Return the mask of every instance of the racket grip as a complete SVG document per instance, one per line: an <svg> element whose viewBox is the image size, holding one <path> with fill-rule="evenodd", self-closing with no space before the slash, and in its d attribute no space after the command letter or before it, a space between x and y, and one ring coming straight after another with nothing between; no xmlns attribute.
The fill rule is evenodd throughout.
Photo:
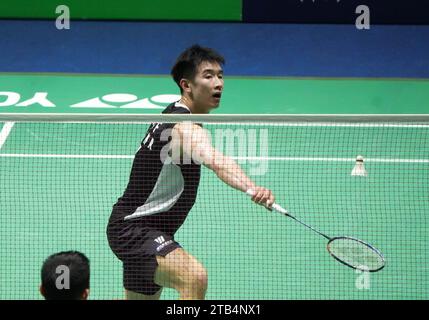
<svg viewBox="0 0 429 320"><path fill-rule="evenodd" d="M289 215L288 211L276 203L275 202L272 206L272 209L280 213L285 215Z"/></svg>
<svg viewBox="0 0 429 320"><path fill-rule="evenodd" d="M247 195L252 196L254 195L254 191L252 189L248 189L246 192Z"/></svg>
<svg viewBox="0 0 429 320"><path fill-rule="evenodd" d="M274 210L280 213L285 215L289 215L288 211L276 203L275 203L270 207ZM252 196L254 195L254 191L252 189L248 189L246 192L247 195Z"/></svg>

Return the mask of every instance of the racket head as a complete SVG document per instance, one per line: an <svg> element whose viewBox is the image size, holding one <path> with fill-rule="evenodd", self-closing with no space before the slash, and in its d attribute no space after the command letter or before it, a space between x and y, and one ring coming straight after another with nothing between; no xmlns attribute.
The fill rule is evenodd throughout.
<svg viewBox="0 0 429 320"><path fill-rule="evenodd" d="M335 259L343 264L355 269L368 272L377 272L384 268L385 264L385 259L382 253L377 249L371 245L359 239L345 236L335 237L330 239L327 245L327 250Z"/></svg>

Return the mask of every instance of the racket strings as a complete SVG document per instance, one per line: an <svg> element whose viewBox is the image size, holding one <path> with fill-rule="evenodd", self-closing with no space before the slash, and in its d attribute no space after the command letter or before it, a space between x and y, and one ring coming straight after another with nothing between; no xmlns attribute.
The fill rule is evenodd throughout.
<svg viewBox="0 0 429 320"><path fill-rule="evenodd" d="M333 238L328 244L328 250L332 256L342 263L359 270L374 272L380 270L384 267L385 263L383 255L374 247L360 240L347 237L339 237L337 238Z"/></svg>

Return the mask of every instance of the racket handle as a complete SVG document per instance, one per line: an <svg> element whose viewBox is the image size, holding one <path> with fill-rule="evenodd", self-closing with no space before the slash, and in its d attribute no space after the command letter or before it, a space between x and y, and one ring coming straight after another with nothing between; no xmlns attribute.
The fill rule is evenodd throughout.
<svg viewBox="0 0 429 320"><path fill-rule="evenodd" d="M275 202L272 206L272 210L273 209L278 212L285 215L289 215L288 211L276 203Z"/></svg>
<svg viewBox="0 0 429 320"><path fill-rule="evenodd" d="M274 210L280 213L285 215L289 215L288 211L276 203L275 203L270 207ZM252 197L254 195L254 191L252 189L248 189L246 192L246 194Z"/></svg>

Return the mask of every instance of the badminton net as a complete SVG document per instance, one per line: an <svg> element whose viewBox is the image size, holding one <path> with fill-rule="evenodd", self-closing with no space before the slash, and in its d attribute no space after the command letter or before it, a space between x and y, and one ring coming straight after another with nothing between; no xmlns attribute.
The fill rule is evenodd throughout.
<svg viewBox="0 0 429 320"><path fill-rule="evenodd" d="M236 161L256 184L272 190L278 202L296 216L330 235L352 236L367 241L382 251L386 260L385 269L373 274L352 270L330 258L326 251L326 241L290 220L252 203L248 196L227 186L209 169L202 167L197 199L187 218L175 235L175 239L207 268L209 281L206 299L429 299L429 253L427 249L429 238L429 118L422 116L364 116L313 115L307 116L270 115L246 116L221 115L205 116L183 115L178 116L158 115L13 115L1 114L0 128L10 128L0 147L0 174L2 186L0 194L0 265L1 299L39 299L40 270L43 260L52 253L69 250L78 250L85 253L91 261L91 299L123 299L122 264L110 249L106 236L106 228L112 208L127 186L134 158L151 123L200 122L209 133L213 146ZM164 289L162 299L174 299L179 296L172 289Z"/></svg>

